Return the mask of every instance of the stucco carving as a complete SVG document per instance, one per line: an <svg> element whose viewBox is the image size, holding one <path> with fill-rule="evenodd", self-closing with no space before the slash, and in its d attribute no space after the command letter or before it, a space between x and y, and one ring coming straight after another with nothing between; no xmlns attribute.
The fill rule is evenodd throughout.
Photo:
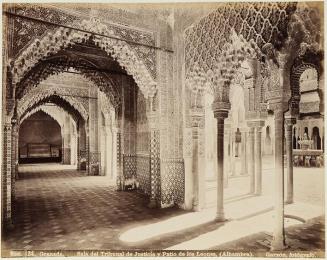
<svg viewBox="0 0 327 260"><path fill-rule="evenodd" d="M17 108L17 114L19 119L29 108L30 108L34 106L43 100L47 98L55 95L59 95L63 100L65 100L75 108L80 114L84 120L87 120L88 116L88 112L84 106L87 104L82 105L77 99L77 98L71 96L71 92L68 90L63 89L63 88L54 87L52 88L43 89L38 88L31 91L20 100L18 101Z"/></svg>
<svg viewBox="0 0 327 260"><path fill-rule="evenodd" d="M62 27L60 27L52 32L49 32L40 39L35 39L31 45L22 52L13 64L13 83L16 84L22 80L28 71L32 68L40 61L56 53L61 49L79 43L89 40L92 34ZM95 43L109 55L118 61L121 66L126 70L129 75L132 75L145 97L153 97L156 92L156 83L154 78L149 71L142 60L138 56L128 43L118 40L97 35L95 38ZM97 30L104 30L106 27L100 23ZM82 22L85 26L89 23L94 24L94 20Z"/></svg>

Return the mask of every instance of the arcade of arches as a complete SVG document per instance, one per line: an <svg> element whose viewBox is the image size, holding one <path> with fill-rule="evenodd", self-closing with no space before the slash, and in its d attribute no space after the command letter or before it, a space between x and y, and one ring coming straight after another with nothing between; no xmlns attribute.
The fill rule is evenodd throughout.
<svg viewBox="0 0 327 260"><path fill-rule="evenodd" d="M15 226L15 205L19 202L18 185L24 182L23 166L45 163L69 165L77 172L97 178L116 188L118 195L130 192L144 196L147 206L155 212L176 206L186 211L202 212L210 205L215 208L215 222L227 222L224 194L233 186L233 180L244 178L249 194L259 198L264 195L263 187L266 157L271 164L273 187L273 231L269 246L273 250L285 249L285 206L296 203L293 190L296 170L304 167L323 168L324 139L323 8L323 3L286 3L215 3L198 6L166 5L104 5L8 4L3 5L4 32L2 107L2 227L10 232ZM210 189L214 190L214 195L207 195ZM215 198L211 204L207 198Z"/></svg>

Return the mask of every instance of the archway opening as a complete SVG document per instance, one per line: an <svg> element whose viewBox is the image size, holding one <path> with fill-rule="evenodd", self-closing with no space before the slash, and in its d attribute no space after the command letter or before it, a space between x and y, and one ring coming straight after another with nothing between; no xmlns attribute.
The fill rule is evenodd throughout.
<svg viewBox="0 0 327 260"><path fill-rule="evenodd" d="M313 146L312 148L317 150L321 150L322 149L321 144L321 139L319 131L319 128L317 127L313 127L312 132L312 136L311 138L313 142Z"/></svg>
<svg viewBox="0 0 327 260"><path fill-rule="evenodd" d="M58 122L51 117L43 111L38 111L27 118L23 121L19 129L19 163L40 163L57 162L61 162L62 158L62 131L61 127Z"/></svg>

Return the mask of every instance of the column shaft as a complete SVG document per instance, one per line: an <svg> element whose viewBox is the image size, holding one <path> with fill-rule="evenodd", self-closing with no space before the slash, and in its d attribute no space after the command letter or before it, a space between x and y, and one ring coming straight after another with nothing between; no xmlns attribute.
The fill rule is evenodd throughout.
<svg viewBox="0 0 327 260"><path fill-rule="evenodd" d="M273 234L272 250L281 250L285 248L285 242L284 219L284 162L283 157L284 127L284 117L282 109L277 109L274 111L275 117L275 134L274 143L275 151L274 155L275 161L275 174L274 172L275 180L275 193L274 191L275 207L274 206L275 213L274 220L275 222Z"/></svg>
<svg viewBox="0 0 327 260"><path fill-rule="evenodd" d="M285 120L285 132L286 142L285 147L286 145L286 149L287 167L286 165L287 171L287 190L286 203L291 204L289 203L293 203L293 156L292 137L292 133L293 123L294 123L291 118Z"/></svg>
<svg viewBox="0 0 327 260"><path fill-rule="evenodd" d="M218 165L217 182L217 205L216 220L219 221L223 221L225 220L224 211L224 120L226 116L221 115L217 113L215 116L217 120L217 161Z"/></svg>
<svg viewBox="0 0 327 260"><path fill-rule="evenodd" d="M224 145L224 149L225 153L224 158L224 187L227 187L228 185L228 176L230 165L230 161L228 153L229 137L229 131L230 130L226 129L226 125L225 124L225 128Z"/></svg>
<svg viewBox="0 0 327 260"><path fill-rule="evenodd" d="M247 173L247 166L246 168L247 164L246 161L247 161L246 144L246 131L242 131L241 144L242 151L241 152L241 175L246 175Z"/></svg>
<svg viewBox="0 0 327 260"><path fill-rule="evenodd" d="M254 156L254 128L252 127L250 127L249 136L249 161L248 161L250 180L250 193L254 193L255 191L255 173Z"/></svg>
<svg viewBox="0 0 327 260"><path fill-rule="evenodd" d="M255 192L256 195L261 195L262 191L262 165L261 146L261 127L257 127L255 133L255 177L256 181Z"/></svg>

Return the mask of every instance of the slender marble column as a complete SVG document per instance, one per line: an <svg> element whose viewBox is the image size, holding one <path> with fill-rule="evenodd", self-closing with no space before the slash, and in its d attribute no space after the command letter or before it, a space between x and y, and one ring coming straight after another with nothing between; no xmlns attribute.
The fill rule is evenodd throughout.
<svg viewBox="0 0 327 260"><path fill-rule="evenodd" d="M255 192L255 174L254 155L254 127L250 127L249 132L249 159L248 163L250 178L250 192L251 194Z"/></svg>
<svg viewBox="0 0 327 260"><path fill-rule="evenodd" d="M224 186L225 188L228 187L228 177L230 169L231 164L230 163L230 156L228 153L228 148L230 137L230 122L225 122L228 120L225 120L224 129L225 134L224 137L224 158L224 166L225 164L224 171Z"/></svg>
<svg viewBox="0 0 327 260"><path fill-rule="evenodd" d="M241 175L246 175L248 173L247 170L247 165L246 160L247 162L246 144L246 135L247 133L245 129L243 129L241 135Z"/></svg>
<svg viewBox="0 0 327 260"><path fill-rule="evenodd" d="M224 119L228 116L228 112L226 111L215 111L214 109L214 115L217 120L217 160L218 164L217 185L217 204L216 221L224 221L226 220L224 214Z"/></svg>
<svg viewBox="0 0 327 260"><path fill-rule="evenodd" d="M262 126L258 126L257 128L256 126L255 137L255 177L256 181L255 190L255 195L261 195L262 191L262 163L261 144L261 140Z"/></svg>
<svg viewBox="0 0 327 260"><path fill-rule="evenodd" d="M292 132L293 126L296 122L296 119L291 117L285 117L285 127L286 147L287 167L286 165L287 171L287 190L286 203L289 204L293 203L293 175L293 157L292 136Z"/></svg>
<svg viewBox="0 0 327 260"><path fill-rule="evenodd" d="M273 238L271 246L271 250L283 250L286 246L285 241L284 218L284 161L283 157L284 127L284 116L282 108L282 103L274 110L275 120L275 136L274 140L275 154L274 153L275 161L275 190L274 194L275 198L275 208L274 206L275 214L274 219L275 223L273 233Z"/></svg>

